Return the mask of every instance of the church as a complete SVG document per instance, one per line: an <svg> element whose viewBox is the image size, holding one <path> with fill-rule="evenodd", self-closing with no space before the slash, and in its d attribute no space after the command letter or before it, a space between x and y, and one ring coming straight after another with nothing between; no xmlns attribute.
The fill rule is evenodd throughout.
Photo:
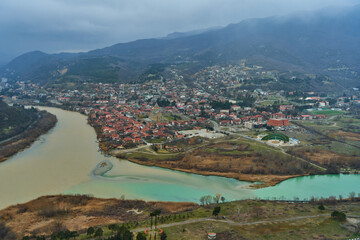
<svg viewBox="0 0 360 240"><path fill-rule="evenodd" d="M162 112L158 104L156 103L151 113L150 114L149 119L150 119L155 122L159 122L164 121L163 113Z"/></svg>

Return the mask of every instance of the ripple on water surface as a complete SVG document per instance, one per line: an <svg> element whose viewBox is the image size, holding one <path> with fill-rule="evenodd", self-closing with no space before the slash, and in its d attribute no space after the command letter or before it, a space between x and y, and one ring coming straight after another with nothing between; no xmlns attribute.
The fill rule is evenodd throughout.
<svg viewBox="0 0 360 240"><path fill-rule="evenodd" d="M120 161L114 158L107 158L113 165L112 169L107 172L102 176L93 176L91 173L97 165L106 158L97 151L96 135L94 129L87 124L86 116L76 113L54 108L42 108L56 115L58 119L56 127L42 137L29 148L0 164L0 209L10 205L28 201L44 195L64 193L81 194L91 194L97 197L119 197L124 194L126 198L137 199L171 201L198 201L201 196L219 193L223 194L227 200L232 200L259 197L263 198L282 197L288 199L301 198L337 196L341 194L345 197L351 192L360 193L360 175L328 175L303 177L287 180L276 186L258 190L247 190L249 183L221 177L196 175L153 167L143 166L126 161Z"/></svg>

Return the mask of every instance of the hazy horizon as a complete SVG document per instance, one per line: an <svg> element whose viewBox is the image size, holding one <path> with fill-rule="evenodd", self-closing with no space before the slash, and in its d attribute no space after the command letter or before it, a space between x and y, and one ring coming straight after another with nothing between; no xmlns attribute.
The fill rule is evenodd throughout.
<svg viewBox="0 0 360 240"><path fill-rule="evenodd" d="M351 6L360 3L360 0L324 0L314 1L306 0L301 2L278 0L273 1L259 0L254 1L246 0L228 0L220 2L213 0L202 0L195 2L188 0L173 2L158 0L150 2L146 1L131 2L110 0L100 2L80 0L75 2L67 0L35 0L30 2L23 0L2 0L0 4L0 35L4 36L0 40L0 65L4 65L15 57L29 51L37 50L49 53L70 52L80 52L108 46L118 43L133 41L139 39L164 37L168 34L175 32L185 32L217 26L224 26L242 21L244 19L286 15L302 11L311 11L331 7Z"/></svg>

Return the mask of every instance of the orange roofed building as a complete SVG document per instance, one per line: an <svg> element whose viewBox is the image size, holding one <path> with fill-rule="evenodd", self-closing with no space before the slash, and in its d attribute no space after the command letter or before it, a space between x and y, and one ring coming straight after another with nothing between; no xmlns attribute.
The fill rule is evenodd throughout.
<svg viewBox="0 0 360 240"><path fill-rule="evenodd" d="M284 126L288 126L289 124L289 120L287 119L270 119L267 124L269 126L280 127Z"/></svg>

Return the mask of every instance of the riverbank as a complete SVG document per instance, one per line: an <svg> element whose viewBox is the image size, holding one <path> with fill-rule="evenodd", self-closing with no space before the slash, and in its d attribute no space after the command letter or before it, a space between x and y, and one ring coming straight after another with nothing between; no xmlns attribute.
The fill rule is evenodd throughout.
<svg viewBox="0 0 360 240"><path fill-rule="evenodd" d="M164 161L148 160L139 159L128 157L124 157L131 162L146 166L153 166L206 176L214 176L225 177L255 183L250 186L254 189L273 186L285 180L301 176L305 176L318 173L319 172L308 170L304 170L304 165L300 162L293 159L289 159L282 153L268 146L253 141L234 139L230 139L222 142L214 141L204 141L205 146L191 152L185 160L181 159L164 159ZM96 171L100 172L93 175L101 175L111 170L110 164L104 164L104 168L100 168L98 164ZM106 154L111 154L107 145L99 143L100 149ZM88 118L88 123L95 131L99 139L101 130L91 125ZM188 145L194 147L193 143ZM265 159L264 162L258 158ZM164 153L162 157L167 157Z"/></svg>
<svg viewBox="0 0 360 240"><path fill-rule="evenodd" d="M0 163L6 160L10 157L23 150L31 146L32 143L38 139L38 137L46 133L56 125L57 121L56 116L50 113L42 110L39 114L39 118L35 124L30 128L21 133L16 136L4 141L0 143Z"/></svg>
<svg viewBox="0 0 360 240"><path fill-rule="evenodd" d="M52 194L92 194L97 197L110 198L124 196L128 199L143 199L149 201L167 201L182 202L187 201L198 202L201 197L205 195L220 193L224 195L228 200L232 200L257 197L246 187L249 183L225 178L215 177L206 177L194 174L187 174L162 168L152 168L127 161L119 161L115 158L105 156L99 151L94 129L89 126L84 115L55 108L42 108L38 108L47 111L57 116L58 122L53 130L41 137L41 141L37 141L29 148L13 156L0 167L0 190L5 194L0 194L0 209L14 204L23 203L41 196ZM92 171L104 158L112 162L113 168L103 176L93 176Z"/></svg>
<svg viewBox="0 0 360 240"><path fill-rule="evenodd" d="M304 176L307 175L286 175L282 176L278 175L263 175L249 174L245 174L229 172L205 171L191 168L189 169L177 167L174 167L173 162L161 161L163 162L143 161L137 159L133 159L127 158L128 161L138 164L153 167L159 167L178 171L188 173L201 175L206 176L216 176L236 179L240 181L245 181L254 183L249 186L250 188L255 189L263 188L277 185L277 184L288 179Z"/></svg>
<svg viewBox="0 0 360 240"><path fill-rule="evenodd" d="M267 145L246 139L232 137L216 140L203 140L199 145L184 142L182 146L192 146L189 150L179 153L169 153L164 150L155 151L150 147L139 149L132 151L128 150L113 152L112 154L121 159L125 159L138 164L149 166L153 166L185 172L208 176L217 176L231 178L254 183L250 188L261 188L273 186L287 179L303 176L319 174L323 172L308 163L295 158Z"/></svg>

